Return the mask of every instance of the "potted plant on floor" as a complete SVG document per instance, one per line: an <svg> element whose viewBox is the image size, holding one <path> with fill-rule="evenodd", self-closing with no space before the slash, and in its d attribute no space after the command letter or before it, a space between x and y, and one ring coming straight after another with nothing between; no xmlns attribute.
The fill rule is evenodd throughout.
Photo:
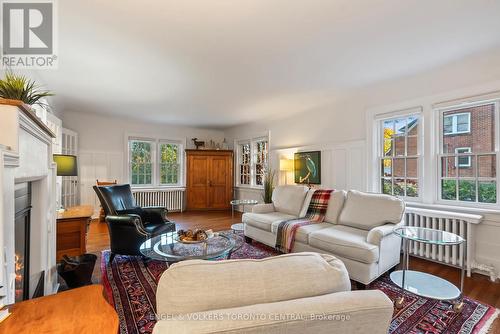
<svg viewBox="0 0 500 334"><path fill-rule="evenodd" d="M262 196L263 198L264 203L272 203L272 194L275 187L275 182L276 172L272 169L267 169L265 172L264 176L264 180L263 184L264 188L264 192Z"/></svg>

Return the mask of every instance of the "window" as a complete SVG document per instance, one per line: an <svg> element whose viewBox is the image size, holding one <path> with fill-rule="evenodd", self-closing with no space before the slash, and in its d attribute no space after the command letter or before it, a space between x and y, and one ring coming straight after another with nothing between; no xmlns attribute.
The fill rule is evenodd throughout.
<svg viewBox="0 0 500 334"><path fill-rule="evenodd" d="M130 160L130 183L133 185L152 185L152 152L153 142L141 140L129 140Z"/></svg>
<svg viewBox="0 0 500 334"><path fill-rule="evenodd" d="M419 133L420 115L411 115L400 117L380 120L379 148L381 154L379 155L380 171L380 188L382 193L412 198L419 197L419 174L418 170L419 162Z"/></svg>
<svg viewBox="0 0 500 334"><path fill-rule="evenodd" d="M237 148L238 166L237 185L245 187L262 187L264 182L265 173L268 166L269 142L267 137L262 137L246 140L238 141L236 146Z"/></svg>
<svg viewBox="0 0 500 334"><path fill-rule="evenodd" d="M157 186L180 186L182 183L182 168L181 159L182 145L180 141L176 141L156 139L128 138L128 145L129 149L128 154L129 160L128 165L129 177L129 181L132 186L148 186L152 187Z"/></svg>
<svg viewBox="0 0 500 334"><path fill-rule="evenodd" d="M465 153L471 153L471 148L469 147L464 147L462 148L457 148L456 147L455 152L457 155L457 159L456 163L459 168L466 168L471 167L471 156L469 155L462 155Z"/></svg>
<svg viewBox="0 0 500 334"><path fill-rule="evenodd" d="M180 165L179 150L179 144L173 143L164 142L160 142L159 146L160 150L159 158L160 170L160 185L177 185L179 182L179 169Z"/></svg>
<svg viewBox="0 0 500 334"><path fill-rule="evenodd" d="M255 147L254 151L255 153L254 163L255 169L255 184L258 186L262 186L264 182L264 177L267 165L268 155L268 143L267 138L263 140L259 140L254 143Z"/></svg>
<svg viewBox="0 0 500 334"><path fill-rule="evenodd" d="M497 102L488 103L480 103L464 108L455 107L439 110L442 124L440 148L439 195L442 200L460 203L467 202L487 204L498 204L497 191L497 177L496 173L498 148L495 144L497 140L495 115L497 111Z"/></svg>
<svg viewBox="0 0 500 334"><path fill-rule="evenodd" d="M251 176L250 163L251 157L250 148L251 144L249 143L242 143L244 144L240 144L239 148L240 156L240 161L239 165L240 177L239 183L242 185L250 185L251 183Z"/></svg>
<svg viewBox="0 0 500 334"><path fill-rule="evenodd" d="M468 133L471 131L470 126L471 119L470 118L471 114L468 112L466 113L450 113L444 116L443 121L443 131L444 135L452 135Z"/></svg>

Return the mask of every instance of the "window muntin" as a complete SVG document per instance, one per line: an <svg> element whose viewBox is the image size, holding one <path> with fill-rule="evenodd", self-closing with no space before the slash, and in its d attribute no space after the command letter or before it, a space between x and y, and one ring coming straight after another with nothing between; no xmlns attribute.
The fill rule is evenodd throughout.
<svg viewBox="0 0 500 334"><path fill-rule="evenodd" d="M164 142L159 142L159 174L160 172L159 183L162 185L175 185L179 184L180 160L179 144Z"/></svg>
<svg viewBox="0 0 500 334"><path fill-rule="evenodd" d="M381 169L380 189L382 193L411 198L419 197L419 137L420 115L408 115L410 116L397 117L379 121L381 125L380 139L381 147L380 149L382 154L379 158Z"/></svg>
<svg viewBox="0 0 500 334"><path fill-rule="evenodd" d="M464 113L449 113L443 116L443 131L444 135L453 135L466 133L470 133L471 129L471 115L469 111Z"/></svg>
<svg viewBox="0 0 500 334"><path fill-rule="evenodd" d="M248 187L262 187L264 182L265 172L268 167L269 145L269 141L267 137L262 137L258 138L250 139L237 142L238 169L237 182L237 186Z"/></svg>
<svg viewBox="0 0 500 334"><path fill-rule="evenodd" d="M152 158L153 146L153 142L149 141L141 140L129 140L129 150L130 162L129 166L130 176L130 183L133 185L152 185L152 171L153 167Z"/></svg>
<svg viewBox="0 0 500 334"><path fill-rule="evenodd" d="M496 167L497 169L497 159L495 114L497 113L497 103L491 102L489 103L481 103L465 108L450 108L441 111L440 117L442 121L441 134L441 151L439 160L440 164L439 196L442 200L460 203L467 202L486 204L498 204ZM452 119L452 131L450 132L449 119Z"/></svg>

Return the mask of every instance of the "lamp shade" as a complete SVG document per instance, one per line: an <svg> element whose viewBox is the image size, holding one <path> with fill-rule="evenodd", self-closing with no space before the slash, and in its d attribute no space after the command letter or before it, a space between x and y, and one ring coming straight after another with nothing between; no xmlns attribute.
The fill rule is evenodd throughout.
<svg viewBox="0 0 500 334"><path fill-rule="evenodd" d="M280 171L292 171L294 170L294 166L293 165L294 161L291 159L280 159Z"/></svg>
<svg viewBox="0 0 500 334"><path fill-rule="evenodd" d="M77 176L77 157L73 155L66 155L54 154L53 157L54 161L57 165L57 176Z"/></svg>

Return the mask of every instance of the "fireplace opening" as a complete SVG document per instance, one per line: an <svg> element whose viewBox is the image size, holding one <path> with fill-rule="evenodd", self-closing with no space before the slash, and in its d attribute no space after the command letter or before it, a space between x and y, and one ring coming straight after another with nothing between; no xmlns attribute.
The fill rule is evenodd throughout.
<svg viewBox="0 0 500 334"><path fill-rule="evenodd" d="M31 183L21 183L15 185L15 238L14 242L15 254L15 302L17 302L29 299L30 288L29 276L30 278L30 240L31 196Z"/></svg>

